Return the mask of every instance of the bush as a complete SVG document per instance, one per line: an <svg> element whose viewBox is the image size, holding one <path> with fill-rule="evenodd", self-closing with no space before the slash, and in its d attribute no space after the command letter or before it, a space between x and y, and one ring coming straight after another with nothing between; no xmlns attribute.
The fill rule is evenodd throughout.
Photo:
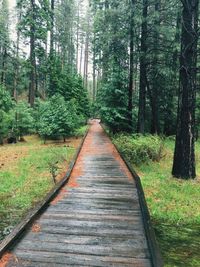
<svg viewBox="0 0 200 267"><path fill-rule="evenodd" d="M11 128L11 134L16 137L20 140L22 140L24 135L32 133L35 131L34 126L34 119L32 113L32 109L26 102L20 101L19 101L11 112L12 114L13 120Z"/></svg>
<svg viewBox="0 0 200 267"><path fill-rule="evenodd" d="M148 135L144 136L140 135L136 135L116 134L118 135L114 135L113 140L114 143L125 157L132 162L137 165L139 165L142 163L147 162L151 160L154 161L158 161L161 159L163 147L163 143L161 139L157 136Z"/></svg>
<svg viewBox="0 0 200 267"><path fill-rule="evenodd" d="M46 102L41 102L39 105L39 114L38 131L39 135L43 137L44 140L48 138L58 138L62 137L65 140L66 137L71 135L74 133L75 129L79 127L80 123L79 116L78 118L77 111L76 102L73 100L66 102L62 96L58 94L57 94L53 96Z"/></svg>
<svg viewBox="0 0 200 267"><path fill-rule="evenodd" d="M5 88L0 85L0 110L2 110L6 112L7 112L12 108L13 104L11 96L7 90Z"/></svg>
<svg viewBox="0 0 200 267"><path fill-rule="evenodd" d="M12 108L13 104L11 97L9 93L5 88L0 85L0 142L1 146L3 143L3 139L6 137L7 137L9 131L9 127L12 120L12 116L9 112L10 109Z"/></svg>
<svg viewBox="0 0 200 267"><path fill-rule="evenodd" d="M3 139L7 137L9 132L10 126L13 119L13 117L11 113L7 113L2 110L0 110L0 145L3 145Z"/></svg>

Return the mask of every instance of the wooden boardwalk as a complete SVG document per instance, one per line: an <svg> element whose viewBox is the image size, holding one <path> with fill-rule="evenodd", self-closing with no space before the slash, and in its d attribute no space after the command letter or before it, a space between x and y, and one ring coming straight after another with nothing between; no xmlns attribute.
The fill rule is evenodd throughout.
<svg viewBox="0 0 200 267"><path fill-rule="evenodd" d="M37 218L32 225L27 228L6 254L4 254L1 266L9 267L20 266L32 267L85 266L122 266L149 267L153 266L150 251L145 233L143 219L137 191L136 184L130 172L100 125L96 120L90 128L71 175L68 183L64 185L57 196Z"/></svg>

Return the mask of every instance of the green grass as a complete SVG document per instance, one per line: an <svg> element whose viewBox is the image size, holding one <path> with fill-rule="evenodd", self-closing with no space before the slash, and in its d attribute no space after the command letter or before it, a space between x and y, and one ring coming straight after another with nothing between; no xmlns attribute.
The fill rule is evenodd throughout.
<svg viewBox="0 0 200 267"><path fill-rule="evenodd" d="M86 126L83 126L76 130L75 132L75 136L78 137L83 137L85 134L88 128L87 124Z"/></svg>
<svg viewBox="0 0 200 267"><path fill-rule="evenodd" d="M44 145L40 139L38 138L29 137L27 143L19 143L15 145L8 145L1 148L0 157L5 155L5 162L10 155L17 152L19 156L22 151L26 151L25 153L14 161L7 162L5 168L0 170L0 240L22 219L29 209L33 207L44 198L45 195L53 188L54 184L49 168L49 164L56 161L55 159L59 161L58 166L65 172L68 162L70 161L76 150L73 146L73 140L66 144L62 143L54 143L50 140L48 145Z"/></svg>
<svg viewBox="0 0 200 267"><path fill-rule="evenodd" d="M143 187L150 212L157 239L161 249L165 264L165 267L200 267L200 255L199 251L200 237L200 179L191 180L187 181L173 178L171 172L173 156L174 142L173 140L166 139L164 142L163 158L158 162L149 161L148 163L144 163L139 166L133 166L141 177ZM200 174L200 143L197 143L196 147L197 173Z"/></svg>

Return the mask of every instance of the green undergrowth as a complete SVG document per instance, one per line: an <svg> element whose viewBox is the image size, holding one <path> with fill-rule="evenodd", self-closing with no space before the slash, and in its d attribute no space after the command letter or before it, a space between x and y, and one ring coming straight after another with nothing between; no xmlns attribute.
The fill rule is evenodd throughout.
<svg viewBox="0 0 200 267"><path fill-rule="evenodd" d="M24 217L28 210L33 207L42 200L47 193L55 186L50 168L53 167L58 175L60 171L60 177L67 171L67 165L71 160L76 151L77 143L80 140L70 139L66 143L56 142L49 140L45 146L39 138L29 137L27 142L4 146L0 152L0 156L5 156L5 165L7 165L0 169L0 240L7 235L18 222ZM13 153L20 156L15 161L6 163L6 159ZM77 137L79 137L83 135L87 127L84 127L79 130Z"/></svg>
<svg viewBox="0 0 200 267"><path fill-rule="evenodd" d="M75 133L75 137L83 137L85 134L88 128L87 124L86 126L83 126L76 130Z"/></svg>
<svg viewBox="0 0 200 267"><path fill-rule="evenodd" d="M150 161L148 160L159 161L162 155L163 146L163 142L162 139L157 136L148 135L144 136L136 134L131 135L123 134L118 134L114 135L113 140L114 144L118 147L122 154L124 154L128 160L132 162L137 165L139 165L143 163Z"/></svg>
<svg viewBox="0 0 200 267"><path fill-rule="evenodd" d="M146 198L151 215L153 225L156 235L165 263L165 267L200 267L200 255L199 251L200 237L200 179L191 180L187 181L173 178L171 174L172 162L173 159L174 139L165 139L163 142L162 155L159 161L147 160L140 162L131 160L133 166L136 170L141 178ZM114 142L127 158L130 160L129 150L126 142L124 151L123 149L123 144L114 138ZM200 174L200 143L198 142L196 146L197 173ZM152 148L151 140L148 136L145 142L149 143L149 147ZM142 137L142 142L138 136L138 144L143 143L146 137ZM134 149L133 145L130 149Z"/></svg>

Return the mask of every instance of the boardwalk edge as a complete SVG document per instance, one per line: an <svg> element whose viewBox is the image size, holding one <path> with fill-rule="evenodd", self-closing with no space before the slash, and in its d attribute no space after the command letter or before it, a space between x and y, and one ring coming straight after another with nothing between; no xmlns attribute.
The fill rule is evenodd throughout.
<svg viewBox="0 0 200 267"><path fill-rule="evenodd" d="M124 162L135 180L139 198L139 201L142 213L142 217L144 225L146 235L149 249L150 251L152 263L152 267L162 267L165 265L164 264L156 238L154 230L151 221L151 219L146 200L140 177L138 175L133 168L129 162L114 143L112 141L112 143ZM110 138L106 130L105 125L101 124L101 125L108 137Z"/></svg>
<svg viewBox="0 0 200 267"><path fill-rule="evenodd" d="M52 200L59 192L62 187L68 182L73 169L75 165L83 145L89 131L90 127L88 124L88 128L80 144L78 149L69 165L69 168L62 180L47 194L43 201L39 203L36 207L29 211L25 218L22 221L22 222L17 225L12 231L0 244L0 260L3 255L13 244L21 235L23 232L33 221L39 214L39 213L43 211Z"/></svg>

